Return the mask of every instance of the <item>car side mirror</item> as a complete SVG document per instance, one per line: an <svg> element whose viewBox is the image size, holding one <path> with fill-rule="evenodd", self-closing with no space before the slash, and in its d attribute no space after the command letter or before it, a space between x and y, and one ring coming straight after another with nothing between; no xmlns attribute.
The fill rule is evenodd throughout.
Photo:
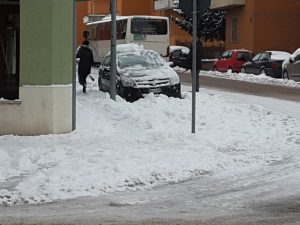
<svg viewBox="0 0 300 225"><path fill-rule="evenodd" d="M294 63L294 61L293 57L290 57L289 60L290 63Z"/></svg>

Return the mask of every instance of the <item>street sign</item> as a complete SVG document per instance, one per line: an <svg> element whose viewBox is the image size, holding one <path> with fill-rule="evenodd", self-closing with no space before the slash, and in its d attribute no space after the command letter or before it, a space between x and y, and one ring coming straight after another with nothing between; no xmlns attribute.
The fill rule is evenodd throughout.
<svg viewBox="0 0 300 225"><path fill-rule="evenodd" d="M185 15L192 17L193 5L193 0L179 0L179 8L183 11ZM197 0L197 11L200 15L207 11L210 7L211 3L211 0Z"/></svg>

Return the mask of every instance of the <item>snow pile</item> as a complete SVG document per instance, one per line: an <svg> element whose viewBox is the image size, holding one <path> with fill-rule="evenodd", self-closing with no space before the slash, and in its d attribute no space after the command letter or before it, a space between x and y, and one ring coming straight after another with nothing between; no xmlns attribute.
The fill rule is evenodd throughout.
<svg viewBox="0 0 300 225"><path fill-rule="evenodd" d="M258 75L243 73L236 73L229 70L228 72L224 72L224 73L216 71L200 71L200 76L208 76L217 77L235 80L245 81L264 84L273 85L278 85L296 88L300 88L300 82L297 82L293 80L279 79L273 78L264 74ZM177 73L186 73L187 76L190 76L190 70L187 71L186 69L178 67L174 68Z"/></svg>
<svg viewBox="0 0 300 225"><path fill-rule="evenodd" d="M273 112L257 105L248 105L241 101L220 95L203 92L197 94L196 134L191 134L191 94L184 92L184 99L168 98L162 95L158 97L151 95L133 103L129 103L118 97L116 101L111 100L108 93L99 92L95 82L92 91L89 85L88 95L82 94L79 86L77 94L77 130L71 133L62 135L47 135L31 137L5 136L0 136L0 205L49 202L56 200L74 198L82 196L97 196L118 191L130 190L135 191L160 185L186 181L198 177L237 173L239 171L251 171L292 156L294 161L300 163L299 150L300 142L299 121L286 115Z"/></svg>

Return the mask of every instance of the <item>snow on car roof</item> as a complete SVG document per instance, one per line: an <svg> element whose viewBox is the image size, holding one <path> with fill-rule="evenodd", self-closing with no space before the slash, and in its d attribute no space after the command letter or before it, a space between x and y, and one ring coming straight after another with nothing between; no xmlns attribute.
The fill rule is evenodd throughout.
<svg viewBox="0 0 300 225"><path fill-rule="evenodd" d="M299 48L291 55L294 57L299 54L300 54L300 48Z"/></svg>
<svg viewBox="0 0 300 225"><path fill-rule="evenodd" d="M171 53L176 50L181 50L183 53L188 54L190 50L188 47L184 46L169 46L169 53Z"/></svg>
<svg viewBox="0 0 300 225"><path fill-rule="evenodd" d="M291 55L290 53L282 51L266 51L271 54L271 59L276 60L284 60L288 59Z"/></svg>
<svg viewBox="0 0 300 225"><path fill-rule="evenodd" d="M130 43L126 44L120 44L116 46L116 50L118 53L129 52L136 51L140 51L144 49L143 45L138 44L134 43Z"/></svg>

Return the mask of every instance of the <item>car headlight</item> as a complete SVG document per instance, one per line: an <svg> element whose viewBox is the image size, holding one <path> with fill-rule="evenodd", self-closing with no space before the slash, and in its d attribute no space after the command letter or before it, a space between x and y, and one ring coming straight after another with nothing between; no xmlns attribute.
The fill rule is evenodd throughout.
<svg viewBox="0 0 300 225"><path fill-rule="evenodd" d="M174 75L170 77L170 82L172 85L180 83L180 80L178 75L176 74L174 74Z"/></svg>
<svg viewBox="0 0 300 225"><path fill-rule="evenodd" d="M122 81L123 86L132 87L136 86L136 82L135 84L134 80L127 76L123 76L121 79L121 83Z"/></svg>

